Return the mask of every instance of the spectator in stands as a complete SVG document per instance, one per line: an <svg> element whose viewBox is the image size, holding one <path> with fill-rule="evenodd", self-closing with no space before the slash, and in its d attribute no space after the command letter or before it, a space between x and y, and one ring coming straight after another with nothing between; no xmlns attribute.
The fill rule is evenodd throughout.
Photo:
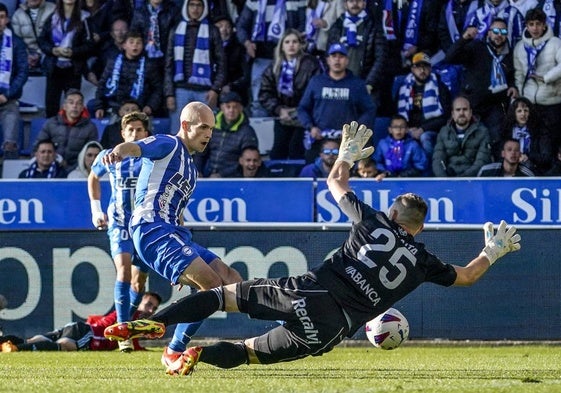
<svg viewBox="0 0 561 393"><path fill-rule="evenodd" d="M321 147L318 158L314 162L304 166L300 172L299 177L311 177L315 179L320 178L327 178L338 156L339 152L340 140L328 139L324 139L321 144Z"/></svg>
<svg viewBox="0 0 561 393"><path fill-rule="evenodd" d="M259 95L262 73L273 61L276 46L286 29L294 29L300 32L305 31L305 2L300 0L263 0L246 0L242 10L236 22L236 32L238 39L244 46L252 65L250 73L251 87L251 103L250 112L252 117L266 117L269 113L261 106ZM286 5L284 7L276 7L277 3Z"/></svg>
<svg viewBox="0 0 561 393"><path fill-rule="evenodd" d="M323 62L328 48L328 34L329 30L334 23L345 11L345 0L307 0L305 32L306 40L306 51L316 57Z"/></svg>
<svg viewBox="0 0 561 393"><path fill-rule="evenodd" d="M87 179L91 170L92 164L97 156L103 149L102 145L96 141L91 141L86 143L80 152L78 156L78 165L75 169L68 173L67 178L72 179Z"/></svg>
<svg viewBox="0 0 561 393"><path fill-rule="evenodd" d="M14 34L22 38L27 48L27 55L29 71L31 75L43 75L43 71L41 65L41 59L44 54L41 50L38 43L38 38L42 33L43 28L47 18L55 11L55 3L44 0L24 0L14 13L11 19L11 24Z"/></svg>
<svg viewBox="0 0 561 393"><path fill-rule="evenodd" d="M375 178L379 173L376 167L376 163L371 159L373 158L369 157L364 159L360 160L356 163L355 175L362 178Z"/></svg>
<svg viewBox="0 0 561 393"><path fill-rule="evenodd" d="M445 124L451 109L451 101L450 92L434 71L433 73L429 55L423 51L414 55L412 59L411 71L405 78L398 91L397 111L408 123L410 135L421 144L429 160L432 158L437 133Z"/></svg>
<svg viewBox="0 0 561 393"><path fill-rule="evenodd" d="M226 82L222 88L222 93L226 93L233 91L239 94L242 99L244 107L249 103L248 95L250 66L246 53L245 47L239 41L233 29L233 23L229 15L218 15L214 20L214 25L219 29L220 35L222 40L227 72Z"/></svg>
<svg viewBox="0 0 561 393"><path fill-rule="evenodd" d="M24 340L16 336L7 336L0 339L2 352L33 351L66 351L89 350L115 350L118 346L118 342L105 339L103 335L104 329L117 321L116 314L114 310L104 315L90 315L85 322L72 322L59 329ZM152 292L145 292L136 312L132 319L140 319L149 318L158 308L162 300L159 294ZM145 350L139 343L137 338L133 340L134 350Z"/></svg>
<svg viewBox="0 0 561 393"><path fill-rule="evenodd" d="M56 11L46 20L43 30L38 40L41 49L45 55L43 62L47 76L45 97L46 113L47 117L55 116L59 109L61 96L70 88L80 89L81 85L82 73L85 72L86 61L93 49L93 44L88 38L86 28L83 20L88 15L81 10L77 0L56 0Z"/></svg>
<svg viewBox="0 0 561 393"><path fill-rule="evenodd" d="M510 0L485 0L483 5L478 8L473 15L471 20L468 25L476 28L477 32L475 39L484 40L492 23L495 18L500 18L508 22L507 29L507 39L509 48L513 49L517 42L520 40L524 26L524 16L516 8L512 7Z"/></svg>
<svg viewBox="0 0 561 393"><path fill-rule="evenodd" d="M544 175L545 176L561 176L561 147L560 145L557 149L554 160L552 166Z"/></svg>
<svg viewBox="0 0 561 393"><path fill-rule="evenodd" d="M354 120L370 128L374 128L374 118L375 106L369 97L365 82L351 72L347 67L349 61L346 47L341 44L332 44L329 48L326 61L328 68L327 72L314 76L308 83L298 107L298 118L303 127L307 130L305 134L306 162L312 162L318 156L321 142L325 138L340 138L342 126Z"/></svg>
<svg viewBox="0 0 561 393"><path fill-rule="evenodd" d="M429 163L426 153L416 140L408 134L408 125L407 120L404 116L397 114L392 117L390 124L388 128L389 135L379 141L373 156L378 172L376 179L379 181L387 177L418 177L426 174L429 167Z"/></svg>
<svg viewBox="0 0 561 393"><path fill-rule="evenodd" d="M438 29L439 47L445 53L449 50L453 43L459 40L462 34L469 26L470 21L471 22L476 10L484 2L481 0L448 0L441 9L439 19Z"/></svg>
<svg viewBox="0 0 561 393"><path fill-rule="evenodd" d="M543 121L545 127L549 130L555 146L561 144L561 103L561 53L561 39L553 36L552 29L548 26L546 21L547 17L543 10L536 8L529 11L526 15L526 27L524 31L522 40L516 45L514 52L515 82L521 95L528 98L534 105L537 114Z"/></svg>
<svg viewBox="0 0 561 393"><path fill-rule="evenodd" d="M515 139L519 141L521 153L520 162L525 165L537 175L542 175L549 170L553 156L553 152L554 148L549 131L543 127L541 120L537 116L532 104L526 97L517 97L509 107L501 135L503 141L510 139Z"/></svg>
<svg viewBox="0 0 561 393"><path fill-rule="evenodd" d="M21 118L17 101L22 95L23 87L27 80L28 76L28 71L27 56L25 44L8 26L9 20L8 9L5 4L0 3L0 113L0 125L2 129L4 137L2 144L2 149L4 152L4 157L8 159L17 159L19 156L19 148L18 144L20 129Z"/></svg>
<svg viewBox="0 0 561 393"><path fill-rule="evenodd" d="M283 159L303 159L305 151L303 143L304 135L304 129L298 118L297 107L311 78L321 72L320 64L315 57L305 52L301 36L297 30L287 28L278 43L275 52L274 61L263 71L259 96L260 103L268 112L269 116L275 117L273 145L269 154L270 158L274 160Z"/></svg>
<svg viewBox="0 0 561 393"><path fill-rule="evenodd" d="M235 173L239 158L243 149L248 146L258 146L258 140L254 128L249 124L249 120L245 115L241 97L235 92L221 94L220 101L220 110L216 116L216 121L211 140L204 151L195 155L194 160L199 172L205 177L231 177Z"/></svg>
<svg viewBox="0 0 561 393"><path fill-rule="evenodd" d="M123 52L108 62L99 83L94 104L95 117L100 119L108 115L117 121L120 104L126 100L133 99L137 101L145 114L150 116L161 107L162 94L160 73L154 61L150 60L143 52L144 47L143 38L140 32L131 30L127 34L123 47Z"/></svg>
<svg viewBox="0 0 561 393"><path fill-rule="evenodd" d="M477 177L532 177L536 175L526 166L520 162L521 155L520 142L516 139L508 139L504 141L502 151L501 150L502 160L499 162L495 162L482 166L479 171Z"/></svg>
<svg viewBox="0 0 561 393"><path fill-rule="evenodd" d="M461 89L463 94L470 100L475 114L480 117L480 121L488 128L490 134L493 154L498 159L501 154L501 140L500 135L503 122L510 100L519 96L514 83L514 70L512 52L507 45L507 22L502 19L494 19L490 25L485 40L475 39L477 28L469 27L463 32L461 38L452 45L446 55L446 61L450 63L461 64L465 67Z"/></svg>
<svg viewBox="0 0 561 393"><path fill-rule="evenodd" d="M217 107L219 94L226 79L226 74L224 54L220 33L208 17L209 9L207 0L185 0L181 11L182 19L170 35L167 47L164 86L164 95L166 99L166 107L170 111L171 125L172 130L180 129L180 112L184 103L199 101L205 103L213 109Z"/></svg>
<svg viewBox="0 0 561 393"><path fill-rule="evenodd" d="M238 165L236 173L231 177L246 178L266 178L271 176L269 169L264 165L260 153L259 149L255 146L248 146L243 149L238 161L239 165Z"/></svg>
<svg viewBox="0 0 561 393"><path fill-rule="evenodd" d="M129 113L134 112L141 111L140 106L136 100L129 99L122 102L119 108L118 114L119 120L105 127L101 139L101 143L104 149L114 148L117 144L124 142L121 132L121 120L123 116Z"/></svg>
<svg viewBox="0 0 561 393"><path fill-rule="evenodd" d="M328 34L328 44L338 43L347 46L349 62L347 67L355 75L365 80L368 91L376 107L371 115L376 116L376 110L379 105L381 84L383 76L384 66L388 56L388 48L387 41L379 24L366 10L366 0L345 0L346 12L335 21Z"/></svg>
<svg viewBox="0 0 561 393"><path fill-rule="evenodd" d="M77 158L80 151L87 142L99 139L96 127L91 121L84 105L84 98L82 93L76 89L70 89L66 93L64 102L62 108L58 114L48 119L44 124L37 138L39 140L50 138L56 145L56 152L64 158L63 165L67 170L73 169L77 164Z"/></svg>
<svg viewBox="0 0 561 393"><path fill-rule="evenodd" d="M553 31L553 35L557 37L561 37L561 0L537 0L537 8L541 9L546 13L547 17L547 24L551 27Z"/></svg>
<svg viewBox="0 0 561 393"><path fill-rule="evenodd" d="M50 139L40 139L34 147L34 157L30 162L29 168L21 172L18 177L21 179L29 179L36 178L40 179L53 178L67 178L67 172L57 160L57 155L54 142Z"/></svg>
<svg viewBox="0 0 561 393"><path fill-rule="evenodd" d="M437 177L471 177L476 176L482 166L491 162L490 141L489 133L486 127L474 117L469 100L463 96L459 96L452 102L452 120L442 128L438 134L432 161L433 174Z"/></svg>
<svg viewBox="0 0 561 393"><path fill-rule="evenodd" d="M143 0L143 5L135 10L133 16L130 29L133 31L141 31L144 40L146 56L153 62L158 76L158 83L164 74L165 66L165 57L168 47L168 38L171 30L174 29L181 19L181 11L178 4L172 0ZM162 101L159 108L153 108L158 115L164 118L164 106Z"/></svg>
<svg viewBox="0 0 561 393"><path fill-rule="evenodd" d="M92 40L96 50L110 39L111 26L114 19L112 14L113 10L113 0L84 0L82 3L82 9L89 14L84 21L87 25L89 38Z"/></svg>
<svg viewBox="0 0 561 393"><path fill-rule="evenodd" d="M129 30L127 22L121 19L117 19L112 22L110 33L110 39L101 43L101 44L94 55L88 59L88 68L86 77L88 81L96 86L106 66L109 61L116 58L122 51L126 36Z"/></svg>

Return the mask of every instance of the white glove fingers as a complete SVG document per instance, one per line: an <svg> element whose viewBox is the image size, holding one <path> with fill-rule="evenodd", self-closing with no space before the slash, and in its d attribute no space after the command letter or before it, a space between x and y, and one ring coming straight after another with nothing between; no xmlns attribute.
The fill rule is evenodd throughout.
<svg viewBox="0 0 561 393"><path fill-rule="evenodd" d="M512 244L510 248L511 250L512 251L516 251L520 250L521 246L519 243L515 243L513 244Z"/></svg>
<svg viewBox="0 0 561 393"><path fill-rule="evenodd" d="M350 124L350 130L351 136L355 136L359 127L359 125L356 121L352 121Z"/></svg>
<svg viewBox="0 0 561 393"><path fill-rule="evenodd" d="M501 233L500 234L502 235L506 233L507 225L506 221L502 220L501 221L497 230L497 234Z"/></svg>
<svg viewBox="0 0 561 393"><path fill-rule="evenodd" d="M506 237L508 238L512 238L514 234L515 234L517 229L513 226L509 226L507 231L506 233Z"/></svg>
<svg viewBox="0 0 561 393"><path fill-rule="evenodd" d="M484 233L484 238L485 244L488 244L489 240L493 237L494 233L493 223L491 222L486 222L483 227Z"/></svg>
<svg viewBox="0 0 561 393"><path fill-rule="evenodd" d="M516 235L512 236L510 240L513 244L518 243L521 241L521 236L518 234L514 234Z"/></svg>

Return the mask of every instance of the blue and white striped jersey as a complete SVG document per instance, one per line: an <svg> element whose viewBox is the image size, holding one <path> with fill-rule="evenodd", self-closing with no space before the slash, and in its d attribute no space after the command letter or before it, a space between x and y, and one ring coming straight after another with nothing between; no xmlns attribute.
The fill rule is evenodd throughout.
<svg viewBox="0 0 561 393"><path fill-rule="evenodd" d="M101 151L97 156L92 166L92 171L100 178L108 172L111 185L111 195L107 212L108 220L108 225L110 228L116 225L127 227L134 208L135 198L135 191L142 164L142 159L133 157L129 157L120 162L115 164L105 165L102 162L102 158L113 150L111 149Z"/></svg>
<svg viewBox="0 0 561 393"><path fill-rule="evenodd" d="M141 223L162 221L168 224L180 225L180 218L196 185L197 177L197 169L190 154L180 139L174 135L164 135L158 134L136 142L141 149L141 155L143 159L142 169L138 179L135 208L132 219L131 225L137 225Z"/></svg>

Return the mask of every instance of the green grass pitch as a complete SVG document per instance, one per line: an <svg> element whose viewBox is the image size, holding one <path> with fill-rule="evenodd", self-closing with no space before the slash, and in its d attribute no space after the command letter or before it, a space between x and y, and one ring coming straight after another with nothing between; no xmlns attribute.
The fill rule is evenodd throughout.
<svg viewBox="0 0 561 393"><path fill-rule="evenodd" d="M311 357L298 361L273 365L253 365L224 370L200 363L191 377L172 377L165 375L160 362L161 348L150 348L146 351L127 354L118 352L34 352L0 353L0 392L79 392L113 392L158 393L162 392L231 393L248 392L252 393L311 392L487 392L529 393L538 392L550 393L561 392L561 347L557 345L471 345L419 345L410 342L395 350L385 351L368 346L354 347L341 346L320 357Z"/></svg>

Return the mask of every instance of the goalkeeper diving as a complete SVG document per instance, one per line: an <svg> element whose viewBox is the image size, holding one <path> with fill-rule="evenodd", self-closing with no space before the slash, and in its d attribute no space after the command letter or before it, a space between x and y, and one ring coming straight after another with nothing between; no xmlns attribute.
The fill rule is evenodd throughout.
<svg viewBox="0 0 561 393"><path fill-rule="evenodd" d="M168 367L168 374L190 374L199 361L223 368L232 368L244 364L268 364L295 360L328 352L346 337L350 337L368 321L385 311L424 282L430 282L444 286L469 286L479 280L494 262L507 254L520 249L520 235L516 234L516 228L501 221L496 231L491 223L484 224L484 248L475 258L463 265L445 263L426 249L424 244L416 241L414 237L422 231L428 208L426 203L419 195L408 193L398 196L386 213L375 209L361 201L349 186L350 171L355 162L372 154L374 147L366 147L371 139L372 130L354 122L344 125L339 155L327 180L329 190L341 209L352 221L352 227L346 240L336 252L321 264L301 276L272 279L255 279L199 292L184 298L155 314L151 320L133 321L112 325L105 330L105 337L120 340L139 337L160 338L165 332L165 327L179 323L200 321L219 311L247 313L252 318L287 322L262 335L234 343L222 341L212 345L188 348L177 361Z"/></svg>

